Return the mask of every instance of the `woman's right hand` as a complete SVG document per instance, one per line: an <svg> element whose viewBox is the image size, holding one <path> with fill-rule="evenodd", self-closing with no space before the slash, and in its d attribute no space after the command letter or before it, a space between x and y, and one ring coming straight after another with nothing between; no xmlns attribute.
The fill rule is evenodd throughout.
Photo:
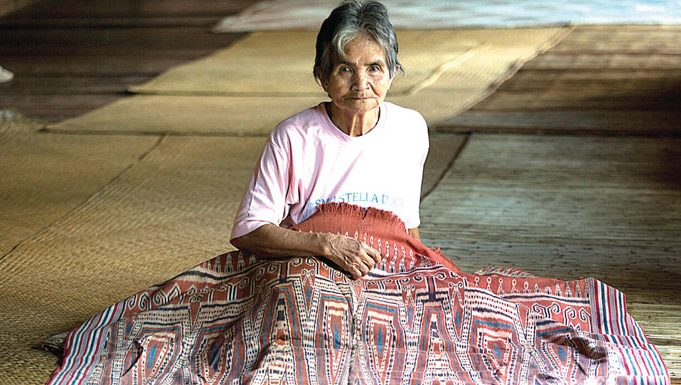
<svg viewBox="0 0 681 385"><path fill-rule="evenodd" d="M379 252L366 244L354 238L338 234L313 232L303 232L295 231L271 224L266 224L249 233L230 241L237 248L272 256L314 256L326 258L350 275L354 279L358 279L367 274L382 258Z"/></svg>
<svg viewBox="0 0 681 385"><path fill-rule="evenodd" d="M354 238L338 234L327 233L327 239L328 245L325 249L324 257L326 257L345 271L354 279L358 279L366 275L382 258L379 252L365 243Z"/></svg>

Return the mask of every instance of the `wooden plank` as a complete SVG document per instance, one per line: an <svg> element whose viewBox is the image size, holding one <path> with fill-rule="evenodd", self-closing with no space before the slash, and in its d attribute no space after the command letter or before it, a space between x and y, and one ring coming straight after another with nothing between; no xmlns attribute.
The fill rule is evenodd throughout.
<svg viewBox="0 0 681 385"><path fill-rule="evenodd" d="M681 103L681 42L678 38L681 26L579 26L558 45L524 65L515 76L499 86L497 91L466 112L441 123L437 130L445 132L563 133L568 134L624 135L679 135L679 115L676 111Z"/></svg>
<svg viewBox="0 0 681 385"><path fill-rule="evenodd" d="M634 303L627 307L631 314L644 329L651 341L659 345L681 345L681 336L675 328L681 325L681 305L642 304L638 303Z"/></svg>
<svg viewBox="0 0 681 385"><path fill-rule="evenodd" d="M0 162L3 166L3 181L11 183L4 183L0 191L0 210L3 214L0 218L0 233L4 234L0 242L0 258L6 256L13 248L31 238L48 226L63 218L85 202L133 164L156 144L159 138L149 137L144 138L127 136L108 137L91 135L87 136L49 135L38 133L24 134L6 135L4 142L0 144Z"/></svg>
<svg viewBox="0 0 681 385"><path fill-rule="evenodd" d="M3 66L13 71L17 77L25 75L35 76L40 75L51 77L59 75L86 76L103 76L107 75L111 77L120 76L142 76L152 77L168 68L185 62L193 57L174 55L165 56L137 55L132 54L124 56L69 56L41 57L37 56L7 57L3 58Z"/></svg>
<svg viewBox="0 0 681 385"><path fill-rule="evenodd" d="M579 26L559 44L552 49L552 53L625 53L648 54L662 53L667 54L681 54L681 40L678 36L681 31L681 26L643 26L613 25L611 26Z"/></svg>
<svg viewBox="0 0 681 385"><path fill-rule="evenodd" d="M607 55L583 53L563 54L556 52L550 51L525 64L524 68L535 70L545 69L556 70L596 70L609 71L613 69L645 69L654 70L672 68L678 68L680 61L679 55L667 55L659 54L651 55L646 53L634 54L628 54L618 53Z"/></svg>
<svg viewBox="0 0 681 385"><path fill-rule="evenodd" d="M644 32L654 32L663 30L675 31L679 31L681 27L675 24L624 24L594 24L592 25L581 25L577 27L581 31L590 31L594 32L603 31L610 31L622 29L626 29L631 31Z"/></svg>
<svg viewBox="0 0 681 385"><path fill-rule="evenodd" d="M676 110L681 102L681 71L677 69L653 70L613 70L606 72L601 71L539 70L522 69L518 74L502 85L496 92L473 108L486 111L499 110Z"/></svg>
<svg viewBox="0 0 681 385"><path fill-rule="evenodd" d="M0 17L4 16L13 12L15 12L19 9L28 5L36 0L0 0Z"/></svg>
<svg viewBox="0 0 681 385"><path fill-rule="evenodd" d="M441 243L429 243L437 241L432 236L429 230L425 239L427 245L439 246L444 254L452 260L464 271L473 272L487 266L510 266L527 271L541 277L552 277L569 280L585 277L594 277L624 292L629 303L677 304L679 287L665 283L679 280L679 271L667 272L652 268L636 269L640 258L648 258L647 255L630 255L631 245L621 244L581 244L562 239L550 244L540 241L524 242L516 237L509 237L506 243L492 240L488 241L483 238L474 239L466 238L451 240L460 234L451 231ZM656 259L667 263L656 262L657 265L668 266L673 263L668 257ZM681 249L677 245L673 250L677 252ZM681 328L681 324L676 324L677 330ZM608 264L602 261L613 261ZM628 268L621 264L629 264ZM594 257L587 259L586 255Z"/></svg>
<svg viewBox="0 0 681 385"><path fill-rule="evenodd" d="M589 134L652 135L676 135L681 134L681 112L677 111L482 111L470 110L442 122L437 128L437 132L515 132Z"/></svg>
<svg viewBox="0 0 681 385"><path fill-rule="evenodd" d="M188 2L184 0L142 1L121 1L113 2L82 0L44 0L11 15L11 19L30 18L35 20L59 18L78 19L87 18L92 19L118 17L126 17L151 18L172 16L177 17L193 17L198 16L219 18L242 11L257 1L249 0L214 0L202 2Z"/></svg>
<svg viewBox="0 0 681 385"><path fill-rule="evenodd" d="M70 330L102 309L142 288L170 277L225 250L233 216L252 169L258 157L264 138L183 138L165 138L156 148L115 178L85 203L3 257L1 283L3 297L0 301L0 317L3 327L0 337L1 376L17 381L9 384L44 384L57 364L56 358L48 353L35 351L31 346L58 332ZM81 160L89 165L90 172L98 174L97 164L86 157L96 149L82 150ZM95 289L86 297L72 298L86 288ZM121 141L113 138L108 145L114 146ZM85 141L92 136L88 135L74 141ZM37 172L31 177L39 179L41 175ZM64 150L56 146L55 152ZM42 157L49 159L43 151Z"/></svg>
<svg viewBox="0 0 681 385"><path fill-rule="evenodd" d="M450 134L442 134L434 133L429 136L430 144L429 151L424 168L424 172L421 193L422 198L431 192L438 184L463 148L467 140L468 135Z"/></svg>
<svg viewBox="0 0 681 385"><path fill-rule="evenodd" d="M672 377L681 378L681 339L679 336L679 329L681 326L681 306L677 305L643 304L638 304L634 303L629 305L628 310L641 326L652 343L656 345L663 359L669 370ZM672 384L676 383L672 380Z"/></svg>
<svg viewBox="0 0 681 385"><path fill-rule="evenodd" d="M118 54L148 52L181 53L210 52L216 49L225 47L245 34L218 34L210 33L207 26L202 27L170 27L148 28L133 27L127 28L106 28L102 27L84 28L69 27L59 28L3 28L0 37L0 50L13 49L12 54L19 55L23 52L27 56L57 56L67 54Z"/></svg>
<svg viewBox="0 0 681 385"><path fill-rule="evenodd" d="M208 17L213 11L216 18L250 5L250 1L230 2L220 1L192 6L184 5L177 1L161 2L146 1L120 4L101 1L68 1L63 2L49 1L39 3L3 20L17 20L24 16L34 21L27 26L0 25L0 54L3 66L14 71L15 81L0 85L0 107L16 109L36 119L54 121L76 116L108 104L125 95L127 86L143 82L169 68L209 54L217 49L225 47L244 36L243 34L215 34L208 32L212 22L199 26L182 25L169 27L151 27L143 22L151 18L184 17L186 11L193 17ZM105 27L105 23L95 22L80 28L72 26L69 20L92 19L109 16L113 18L127 17L135 24L131 28ZM55 28L39 23L44 17L63 18L64 24Z"/></svg>
<svg viewBox="0 0 681 385"><path fill-rule="evenodd" d="M0 109L13 109L17 110L23 114L47 122L54 122L63 120L67 118L77 116L87 112L107 105L121 98L120 94L79 95L75 94L62 94L42 95L30 93L20 94L8 94L0 91Z"/></svg>
<svg viewBox="0 0 681 385"><path fill-rule="evenodd" d="M681 68L671 68L652 71L648 70L633 69L629 70L623 69L615 69L605 72L601 70L587 70L583 71L561 70L554 71L550 70L540 70L522 69L514 76L499 87L498 91L507 92L535 92L540 91L544 92L581 91L589 92L600 91L604 93L641 90L645 91L671 89L678 90L681 86Z"/></svg>
<svg viewBox="0 0 681 385"><path fill-rule="evenodd" d="M422 234L427 244L438 245L464 269L470 271L491 264L505 264L527 269L539 275L572 278L596 276L617 287L626 288L627 296L640 302L677 303L677 294L681 287L681 266L678 262L681 248L681 139L585 137L474 134L450 171L421 206Z"/></svg>
<svg viewBox="0 0 681 385"><path fill-rule="evenodd" d="M214 16L174 17L169 17L164 17L143 18L133 17L105 17L78 19L79 18L43 18L39 19L29 18L10 18L0 19L0 27L44 28L48 27L53 28L78 27L114 27L119 28L138 27L204 27L218 22L219 18Z"/></svg>
<svg viewBox="0 0 681 385"><path fill-rule="evenodd" d="M101 76L77 76L74 74L66 74L66 76L32 76L23 74L15 78L12 82L0 83L0 94L25 95L62 95L66 93L73 94L126 94L127 86L131 84L136 84L147 80L147 76L141 75L117 76L113 77Z"/></svg>
<svg viewBox="0 0 681 385"><path fill-rule="evenodd" d="M479 103L474 107L473 111L539 111L543 110L554 111L588 111L592 110L599 111L609 110L614 111L629 110L672 111L677 109L681 102L681 91L667 90L663 92L647 93L640 91L624 93L612 91L609 95L602 92L586 92L575 90L576 91L545 92L541 93L527 92L509 92L499 91Z"/></svg>
<svg viewBox="0 0 681 385"><path fill-rule="evenodd" d="M228 34L210 34L210 26L222 16L241 11L255 2L254 0L214 0L202 2L189 2L182 0L150 0L130 1L86 0L44 0L10 16L0 20L0 64L10 68L17 75L12 83L0 87L0 109L13 108L43 120L63 120L109 104L124 95L120 88L123 83L140 81L140 77L151 77L172 66L207 55L217 49L225 47L242 35ZM75 326L67 315L73 312L60 310L58 320L45 327L36 327L35 323L20 323L9 329L0 354L3 360L0 377L9 379L9 383L32 384L44 383L56 366L52 355L34 350L29 347L52 333ZM36 313L35 309L46 309L34 295L24 307L12 306L15 319L46 319ZM221 154L226 152L207 152L202 153ZM176 159L177 152L173 152L172 160Z"/></svg>

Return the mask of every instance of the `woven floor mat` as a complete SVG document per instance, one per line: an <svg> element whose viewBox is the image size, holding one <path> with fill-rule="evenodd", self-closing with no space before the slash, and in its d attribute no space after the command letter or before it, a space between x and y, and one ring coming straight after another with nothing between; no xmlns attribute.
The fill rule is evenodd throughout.
<svg viewBox="0 0 681 385"><path fill-rule="evenodd" d="M234 135L264 135L269 133L277 123L296 112L317 104L323 99L314 97L241 97L140 95L121 99L105 107L66 121L48 126L49 131L129 133L141 134L148 133Z"/></svg>
<svg viewBox="0 0 681 385"><path fill-rule="evenodd" d="M234 214L265 138L225 138L171 137L164 140L151 152L79 207L19 246L0 261L0 290L3 299L0 303L0 371L4 378L16 379L17 384L44 383L54 366L54 361L41 353L31 351L29 347L49 336L73 327L104 307L138 290L168 278L202 261L229 249L228 238ZM81 296L86 287L89 294L86 299ZM109 138L110 145L117 137ZM80 136L71 136L76 141Z"/></svg>
<svg viewBox="0 0 681 385"><path fill-rule="evenodd" d="M678 36L681 32L681 25L619 25L615 26L601 25L594 26L580 26L571 34L569 38L564 40L561 45L556 47L552 52L557 53L625 53L648 54L663 53L677 55L681 54L681 40Z"/></svg>
<svg viewBox="0 0 681 385"><path fill-rule="evenodd" d="M520 110L531 111L551 110L556 111L594 111L598 112L623 110L624 111L668 111L673 114L678 107L681 96L681 87L675 90L669 89L669 93L643 89L633 90L616 90L606 96L602 91L571 91L549 92L532 92L514 93L503 91L497 91L490 97L475 105L475 111L516 111ZM443 122L443 126L456 124L456 117L451 121ZM651 116L649 121L655 122L657 117ZM667 88L670 84L666 83L663 87Z"/></svg>
<svg viewBox="0 0 681 385"><path fill-rule="evenodd" d="M676 260L681 250L681 139L490 135L473 134L452 168L435 190L422 204L422 233L430 244L442 244L445 255L453 257L466 270L475 270L490 263L507 263L540 276L559 276L567 279L592 275L622 289L635 301L677 303L677 293L681 286L681 268Z"/></svg>
<svg viewBox="0 0 681 385"><path fill-rule="evenodd" d="M430 145L428 154L424 168L424 172L422 184L421 195L422 199L434 190L447 171L451 166L468 139L468 135L452 134L432 134L429 139Z"/></svg>
<svg viewBox="0 0 681 385"><path fill-rule="evenodd" d="M606 93L621 96L628 95L642 97L646 95L654 96L653 92L666 88L678 87L681 83L681 68L668 68L663 70L653 71L638 69L608 70L554 71L530 70L524 69L515 75L512 81L507 82L499 88L498 92L512 92L517 94L529 92L571 93L582 92L588 95L602 94Z"/></svg>
<svg viewBox="0 0 681 385"><path fill-rule="evenodd" d="M639 324L642 327L651 343L655 344L670 372L672 379L671 384L677 384L681 383L681 338L678 331L681 326L681 305L639 304L628 303L628 310L632 316Z"/></svg>
<svg viewBox="0 0 681 385"><path fill-rule="evenodd" d="M9 140L18 134L25 134L34 132L41 128L43 124L37 121L28 118L16 111L9 109L0 109L0 144L1 144Z"/></svg>
<svg viewBox="0 0 681 385"><path fill-rule="evenodd" d="M679 135L681 131L681 114L677 111L681 98L681 73L678 65L681 61L681 44L678 38L681 27L661 26L579 26L557 45L545 53L526 63L515 76L500 86L496 92L464 113L443 121L439 128L445 132L488 132L620 135Z"/></svg>
<svg viewBox="0 0 681 385"><path fill-rule="evenodd" d="M663 70L671 68L678 68L678 60L679 55L666 55L662 54L650 55L634 55L626 53L614 53L609 55L584 53L576 53L573 55L568 55L550 52L552 53L541 56L531 62L527 63L524 69L531 70L564 70L568 69L573 70L623 70L627 69L632 70Z"/></svg>
<svg viewBox="0 0 681 385"><path fill-rule="evenodd" d="M252 34L229 47L202 59L178 66L143 84L129 87L131 92L147 94L180 95L273 96L322 96L326 95L311 75L314 62L316 32L259 32ZM400 60L407 70L407 76L398 76L394 81L391 91L394 95L412 93L421 88L428 82L433 82L445 67L453 65L489 45L488 31L399 31ZM509 41L507 36L498 36L498 40ZM523 33L517 32L516 37L523 39Z"/></svg>
<svg viewBox="0 0 681 385"><path fill-rule="evenodd" d="M569 279L593 276L623 291L632 307L637 305L636 319L645 321L645 332L651 330L673 377L681 378L681 340L677 337L680 324L678 294L681 289L681 267L678 262L681 246L681 139L571 137L567 136L495 135L473 134L455 163L434 191L421 204L421 232L425 245L437 245L465 271L474 271L489 265L513 266L541 276Z"/></svg>
<svg viewBox="0 0 681 385"><path fill-rule="evenodd" d="M8 128L6 124L0 123L0 154L3 181L0 185L0 252L0 259L15 246L65 215L84 202L122 172L142 154L153 146L156 140L150 137L138 138L126 137L57 135L20 131L21 127ZM37 123L28 121L29 126L36 127Z"/></svg>
<svg viewBox="0 0 681 385"><path fill-rule="evenodd" d="M319 97L290 97L204 96L139 95L123 99L91 113L50 126L50 130L62 130L84 132L168 133L262 135L270 132L275 124L295 112L314 105L324 99ZM564 28L513 30L505 34L498 30L470 32L486 47L472 53L450 67L445 68L436 81L423 83L425 87L410 95L389 96L388 100L417 110L423 114L431 126L446 118L464 110L485 97L519 68L520 64L552 46L569 33L570 29ZM315 85L311 78L309 84Z"/></svg>
<svg viewBox="0 0 681 385"><path fill-rule="evenodd" d="M524 111L543 110L660 110L672 111L677 109L681 94L681 69L645 70L637 69L605 70L599 69L569 71L556 71L530 70L523 68L509 81L505 83L490 97L475 106L475 110L497 111L508 110Z"/></svg>
<svg viewBox="0 0 681 385"><path fill-rule="evenodd" d="M579 134L600 135L640 135L655 136L678 135L681 131L681 112L675 111L622 111L618 110L592 111L542 111L476 111L467 112L446 121L443 125L448 127L442 131L469 132L535 133Z"/></svg>

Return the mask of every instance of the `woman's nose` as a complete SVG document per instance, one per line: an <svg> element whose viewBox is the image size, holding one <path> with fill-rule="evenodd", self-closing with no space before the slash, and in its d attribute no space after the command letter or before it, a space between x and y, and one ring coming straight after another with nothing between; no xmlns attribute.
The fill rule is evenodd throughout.
<svg viewBox="0 0 681 385"><path fill-rule="evenodd" d="M353 83L352 85L355 90L363 90L367 88L369 83L368 81L368 77L365 71L357 71L354 76L353 79Z"/></svg>

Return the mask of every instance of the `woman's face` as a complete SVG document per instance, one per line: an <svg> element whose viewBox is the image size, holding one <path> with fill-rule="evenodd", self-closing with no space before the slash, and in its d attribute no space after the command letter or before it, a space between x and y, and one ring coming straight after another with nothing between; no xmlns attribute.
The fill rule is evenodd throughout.
<svg viewBox="0 0 681 385"><path fill-rule="evenodd" d="M346 44L345 51L345 56L338 58L334 64L330 77L323 86L331 99L334 106L346 113L357 115L363 114L376 108L382 103L391 84L392 80L389 74L385 53L381 46L369 35L361 34Z"/></svg>

